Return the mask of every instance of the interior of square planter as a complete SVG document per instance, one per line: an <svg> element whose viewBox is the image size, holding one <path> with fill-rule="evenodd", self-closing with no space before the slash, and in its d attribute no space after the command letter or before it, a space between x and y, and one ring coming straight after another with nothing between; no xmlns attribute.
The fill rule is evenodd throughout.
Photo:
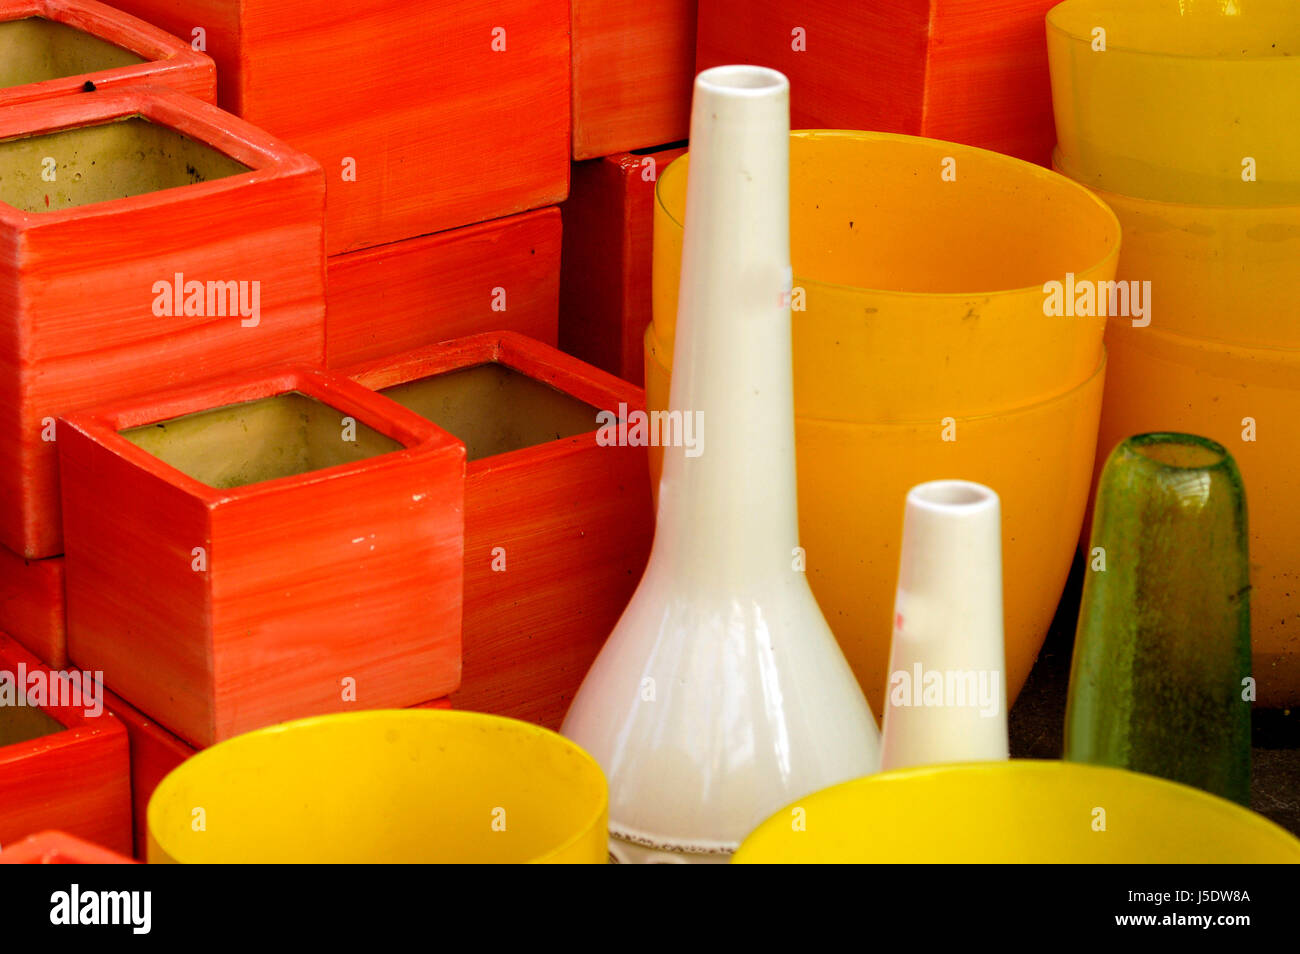
<svg viewBox="0 0 1300 954"><path fill-rule="evenodd" d="M0 89L144 63L144 58L100 38L65 24L37 17L0 21Z"/></svg>
<svg viewBox="0 0 1300 954"><path fill-rule="evenodd" d="M597 430L597 408L551 386L499 363L485 364L436 375L384 389L381 393L443 428L465 443L469 462Z"/></svg>
<svg viewBox="0 0 1300 954"><path fill-rule="evenodd" d="M49 133L0 141L0 200L27 213L52 212L226 177L250 171L247 166L174 130L136 115L105 123L69 128ZM46 179L52 168L54 181Z"/></svg>
<svg viewBox="0 0 1300 954"><path fill-rule="evenodd" d="M324 403L295 391L202 412L120 431L122 437L190 477L217 489L228 489L355 462L402 449L403 445Z"/></svg>
<svg viewBox="0 0 1300 954"><path fill-rule="evenodd" d="M66 727L38 707L29 705L5 704L0 706L0 747L21 743L64 731ZM11 687L16 677L7 671L0 679L12 684L4 687L3 691L6 703L15 690Z"/></svg>

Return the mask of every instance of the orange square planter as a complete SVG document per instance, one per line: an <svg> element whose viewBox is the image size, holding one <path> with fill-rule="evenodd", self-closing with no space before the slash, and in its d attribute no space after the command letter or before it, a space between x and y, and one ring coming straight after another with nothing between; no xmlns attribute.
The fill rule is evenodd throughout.
<svg viewBox="0 0 1300 954"><path fill-rule="evenodd" d="M121 89L0 109L0 543L30 559L62 553L56 458L56 417L99 403L270 364L324 361L324 260L321 244L323 183L317 164L238 119L182 93L154 86ZM53 169L54 181L42 180L42 169Z"/></svg>
<svg viewBox="0 0 1300 954"><path fill-rule="evenodd" d="M192 745L203 746L276 722L351 708L401 707L447 694L459 684L464 448L422 418L326 371L294 370L240 378L65 418L59 443L67 540L69 654L81 666L103 671L106 685Z"/></svg>
<svg viewBox="0 0 1300 954"><path fill-rule="evenodd" d="M326 171L328 186L328 253L335 254L440 231L557 203L567 194L569 139L569 0L444 0L433 7L425 0L359 0L331 5L307 0L116 0L112 4L183 38L201 39L218 67L219 104L316 158Z"/></svg>
<svg viewBox="0 0 1300 954"><path fill-rule="evenodd" d="M132 859L61 831L44 831L24 839L0 852L0 864L132 864L137 863Z"/></svg>
<svg viewBox="0 0 1300 954"><path fill-rule="evenodd" d="M0 695L0 846L48 829L59 829L121 853L131 850L131 818L128 744L125 729L112 715L96 706L104 697L79 690L73 695L70 684L61 684L54 674L14 641L0 633ZM24 702L17 702L20 688Z"/></svg>
<svg viewBox="0 0 1300 954"><path fill-rule="evenodd" d="M83 91L88 81L98 90L142 83L165 85L215 104L216 76L214 61L185 43L138 19L93 0L0 0L0 107Z"/></svg>
<svg viewBox="0 0 1300 954"><path fill-rule="evenodd" d="M327 321L327 360L330 367L344 366L475 333L501 329L517 331L553 345L556 341L559 309L561 221L559 208L550 208L329 258L328 264Z"/></svg>
<svg viewBox="0 0 1300 954"><path fill-rule="evenodd" d="M57 669L67 665L64 561L62 557L53 557L40 560L27 560L0 546L0 631L5 632L44 663Z"/></svg>
<svg viewBox="0 0 1300 954"><path fill-rule="evenodd" d="M455 708L494 712L557 728L578 686L640 580L653 532L645 447L598 445L596 412L644 409L643 391L541 343L516 333L478 335L354 368L349 372L354 379L423 415L464 441L467 450L462 684L450 699Z"/></svg>
<svg viewBox="0 0 1300 954"><path fill-rule="evenodd" d="M1049 166L1055 132L1046 49L1046 12L1060 0L885 0L864 4L856 0L713 0L701 4L698 23L697 70L740 61L779 69L791 79L791 128L849 128L908 134L968 144Z"/></svg>
<svg viewBox="0 0 1300 954"><path fill-rule="evenodd" d="M173 770L198 750L170 732L113 693L105 692L106 706L125 726L130 743L131 784L134 827L134 856L144 861L147 851L147 808L149 800L160 782ZM421 703L411 708L450 708L448 699L442 699Z"/></svg>
<svg viewBox="0 0 1300 954"><path fill-rule="evenodd" d="M694 67L697 0L660 0L654 4L637 0L572 0L573 90L573 158L586 159L683 140L688 136Z"/></svg>
<svg viewBox="0 0 1300 954"><path fill-rule="evenodd" d="M640 153L625 153L574 166L571 194L563 208L565 219L561 280L561 317L558 345L566 352L641 387L644 380L644 334L653 314L651 293L654 191L658 173L686 150L675 148Z"/></svg>

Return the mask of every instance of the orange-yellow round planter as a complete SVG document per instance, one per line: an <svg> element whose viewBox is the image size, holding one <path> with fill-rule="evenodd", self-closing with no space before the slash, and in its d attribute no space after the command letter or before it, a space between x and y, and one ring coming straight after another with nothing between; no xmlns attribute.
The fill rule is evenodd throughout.
<svg viewBox="0 0 1300 954"><path fill-rule="evenodd" d="M1154 326L1139 329L1117 321L1107 331L1110 362L1098 448L1098 470L1111 449L1128 435L1154 431L1190 432L1204 435L1230 448L1242 474L1249 516L1253 671L1259 705L1269 707L1300 704L1300 549L1295 540L1300 517L1300 350L1255 349L1164 333Z"/></svg>
<svg viewBox="0 0 1300 954"><path fill-rule="evenodd" d="M743 842L732 863L1300 863L1300 841L1268 820L1233 803L1183 785L1123 770L1062 761L1018 761L907 768L855 780L811 794L770 817Z"/></svg>
<svg viewBox="0 0 1300 954"><path fill-rule="evenodd" d="M528 723L476 713L428 710L380 710L309 718L259 730L215 745L184 762L159 784L148 806L148 860L152 863L451 863L498 862L606 863L607 859L607 785L599 767L587 753L559 735Z"/></svg>
<svg viewBox="0 0 1300 954"><path fill-rule="evenodd" d="M1103 318L1045 316L1044 282L1113 279L1119 247L1119 225L1110 210L1087 190L1046 169L980 149L904 136L852 131L802 131L791 137L791 241L794 275L794 370L801 540L811 585L872 706L881 713L906 489L925 480L956 477L987 483L1003 496L1008 699L1014 700L1037 655L1064 584L1083 517L1104 377ZM688 155L660 174L655 215L654 321L646 335L647 407L667 407ZM651 447L652 473L657 484L659 454Z"/></svg>

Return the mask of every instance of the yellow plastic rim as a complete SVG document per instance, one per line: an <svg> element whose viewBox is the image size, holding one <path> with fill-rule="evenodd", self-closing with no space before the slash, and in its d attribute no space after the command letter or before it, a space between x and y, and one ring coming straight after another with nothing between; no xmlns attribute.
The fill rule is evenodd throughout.
<svg viewBox="0 0 1300 954"><path fill-rule="evenodd" d="M202 751L165 777L148 804L149 861L203 863L430 863L605 862L607 858L607 785L598 764L579 747L555 733L527 723L479 713L429 710L376 710L304 719L238 736Z"/></svg>

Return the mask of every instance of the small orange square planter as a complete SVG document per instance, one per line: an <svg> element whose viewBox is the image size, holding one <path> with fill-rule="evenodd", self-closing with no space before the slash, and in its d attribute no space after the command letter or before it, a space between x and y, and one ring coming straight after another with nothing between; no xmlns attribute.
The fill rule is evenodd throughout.
<svg viewBox="0 0 1300 954"><path fill-rule="evenodd" d="M147 851L148 834L147 825L147 804L158 784L174 769L199 750L187 743L111 692L105 692L106 706L126 728L130 746L132 803L134 826L134 857L144 861ZM442 699L421 703L410 708L450 708L448 699Z"/></svg>
<svg viewBox="0 0 1300 954"><path fill-rule="evenodd" d="M104 672L105 685L193 746L204 746L275 722L353 708L402 707L445 695L459 684L464 447L424 419L326 371L294 369L240 378L66 417L59 443L67 546L69 655L82 666Z"/></svg>
<svg viewBox="0 0 1300 954"><path fill-rule="evenodd" d="M556 343L559 308L561 245L561 221L559 208L549 208L338 256L328 259L327 328L327 360L330 367L341 367L470 334L502 329L520 332L550 344Z"/></svg>
<svg viewBox="0 0 1300 954"><path fill-rule="evenodd" d="M323 184L317 164L238 119L182 93L158 87L134 87L0 109L0 543L30 559L62 553L58 500L55 423L58 416L104 402L266 365L324 361L324 258L321 245Z"/></svg>
<svg viewBox="0 0 1300 954"><path fill-rule="evenodd" d="M202 47L217 62L219 104L316 158L325 170L328 184L328 251L331 255L440 231L554 204L567 193L569 147L569 0L441 0L357 0L333 5L307 0L114 0L114 5Z"/></svg>
<svg viewBox="0 0 1300 954"><path fill-rule="evenodd" d="M696 34L697 0L661 0L652 4L636 0L572 0L573 90L573 158L582 160L677 141L688 137Z"/></svg>
<svg viewBox="0 0 1300 954"><path fill-rule="evenodd" d="M968 144L1049 166L1055 134L1046 46L1046 12L1060 0L899 0L864 4L857 0L712 0L699 6L697 70L740 61L779 69L791 79L791 128L844 128L907 134Z"/></svg>
<svg viewBox="0 0 1300 954"><path fill-rule="evenodd" d="M48 829L58 829L118 852L129 852L131 843L131 814L128 746L125 728L103 708L104 699L93 679L52 672L14 641L0 633L0 846Z"/></svg>
<svg viewBox="0 0 1300 954"><path fill-rule="evenodd" d="M0 852L0 864L136 864L132 859L61 831L44 831L24 839Z"/></svg>
<svg viewBox="0 0 1300 954"><path fill-rule="evenodd" d="M652 317L653 206L657 175L686 150L682 147L636 153L624 153L574 166L571 194L563 208L565 220L560 293L561 307L559 346L568 353L641 387L644 380L644 336Z"/></svg>
<svg viewBox="0 0 1300 954"><path fill-rule="evenodd" d="M214 61L178 39L141 20L93 0L0 0L0 107L84 91L88 82L97 90L142 83L169 86L213 104L216 98L216 74Z"/></svg>
<svg viewBox="0 0 1300 954"><path fill-rule="evenodd" d="M26 560L0 545L0 632L5 632L44 663L57 669L67 665L64 561L62 557L52 557L40 560Z"/></svg>
<svg viewBox="0 0 1300 954"><path fill-rule="evenodd" d="M597 412L624 413L644 409L642 390L518 333L481 334L354 368L348 373L360 383L425 416L463 441L467 449L462 684L450 701L455 708L492 712L557 728L582 678L634 591L646 561L653 532L645 446L602 446L597 440Z"/></svg>

